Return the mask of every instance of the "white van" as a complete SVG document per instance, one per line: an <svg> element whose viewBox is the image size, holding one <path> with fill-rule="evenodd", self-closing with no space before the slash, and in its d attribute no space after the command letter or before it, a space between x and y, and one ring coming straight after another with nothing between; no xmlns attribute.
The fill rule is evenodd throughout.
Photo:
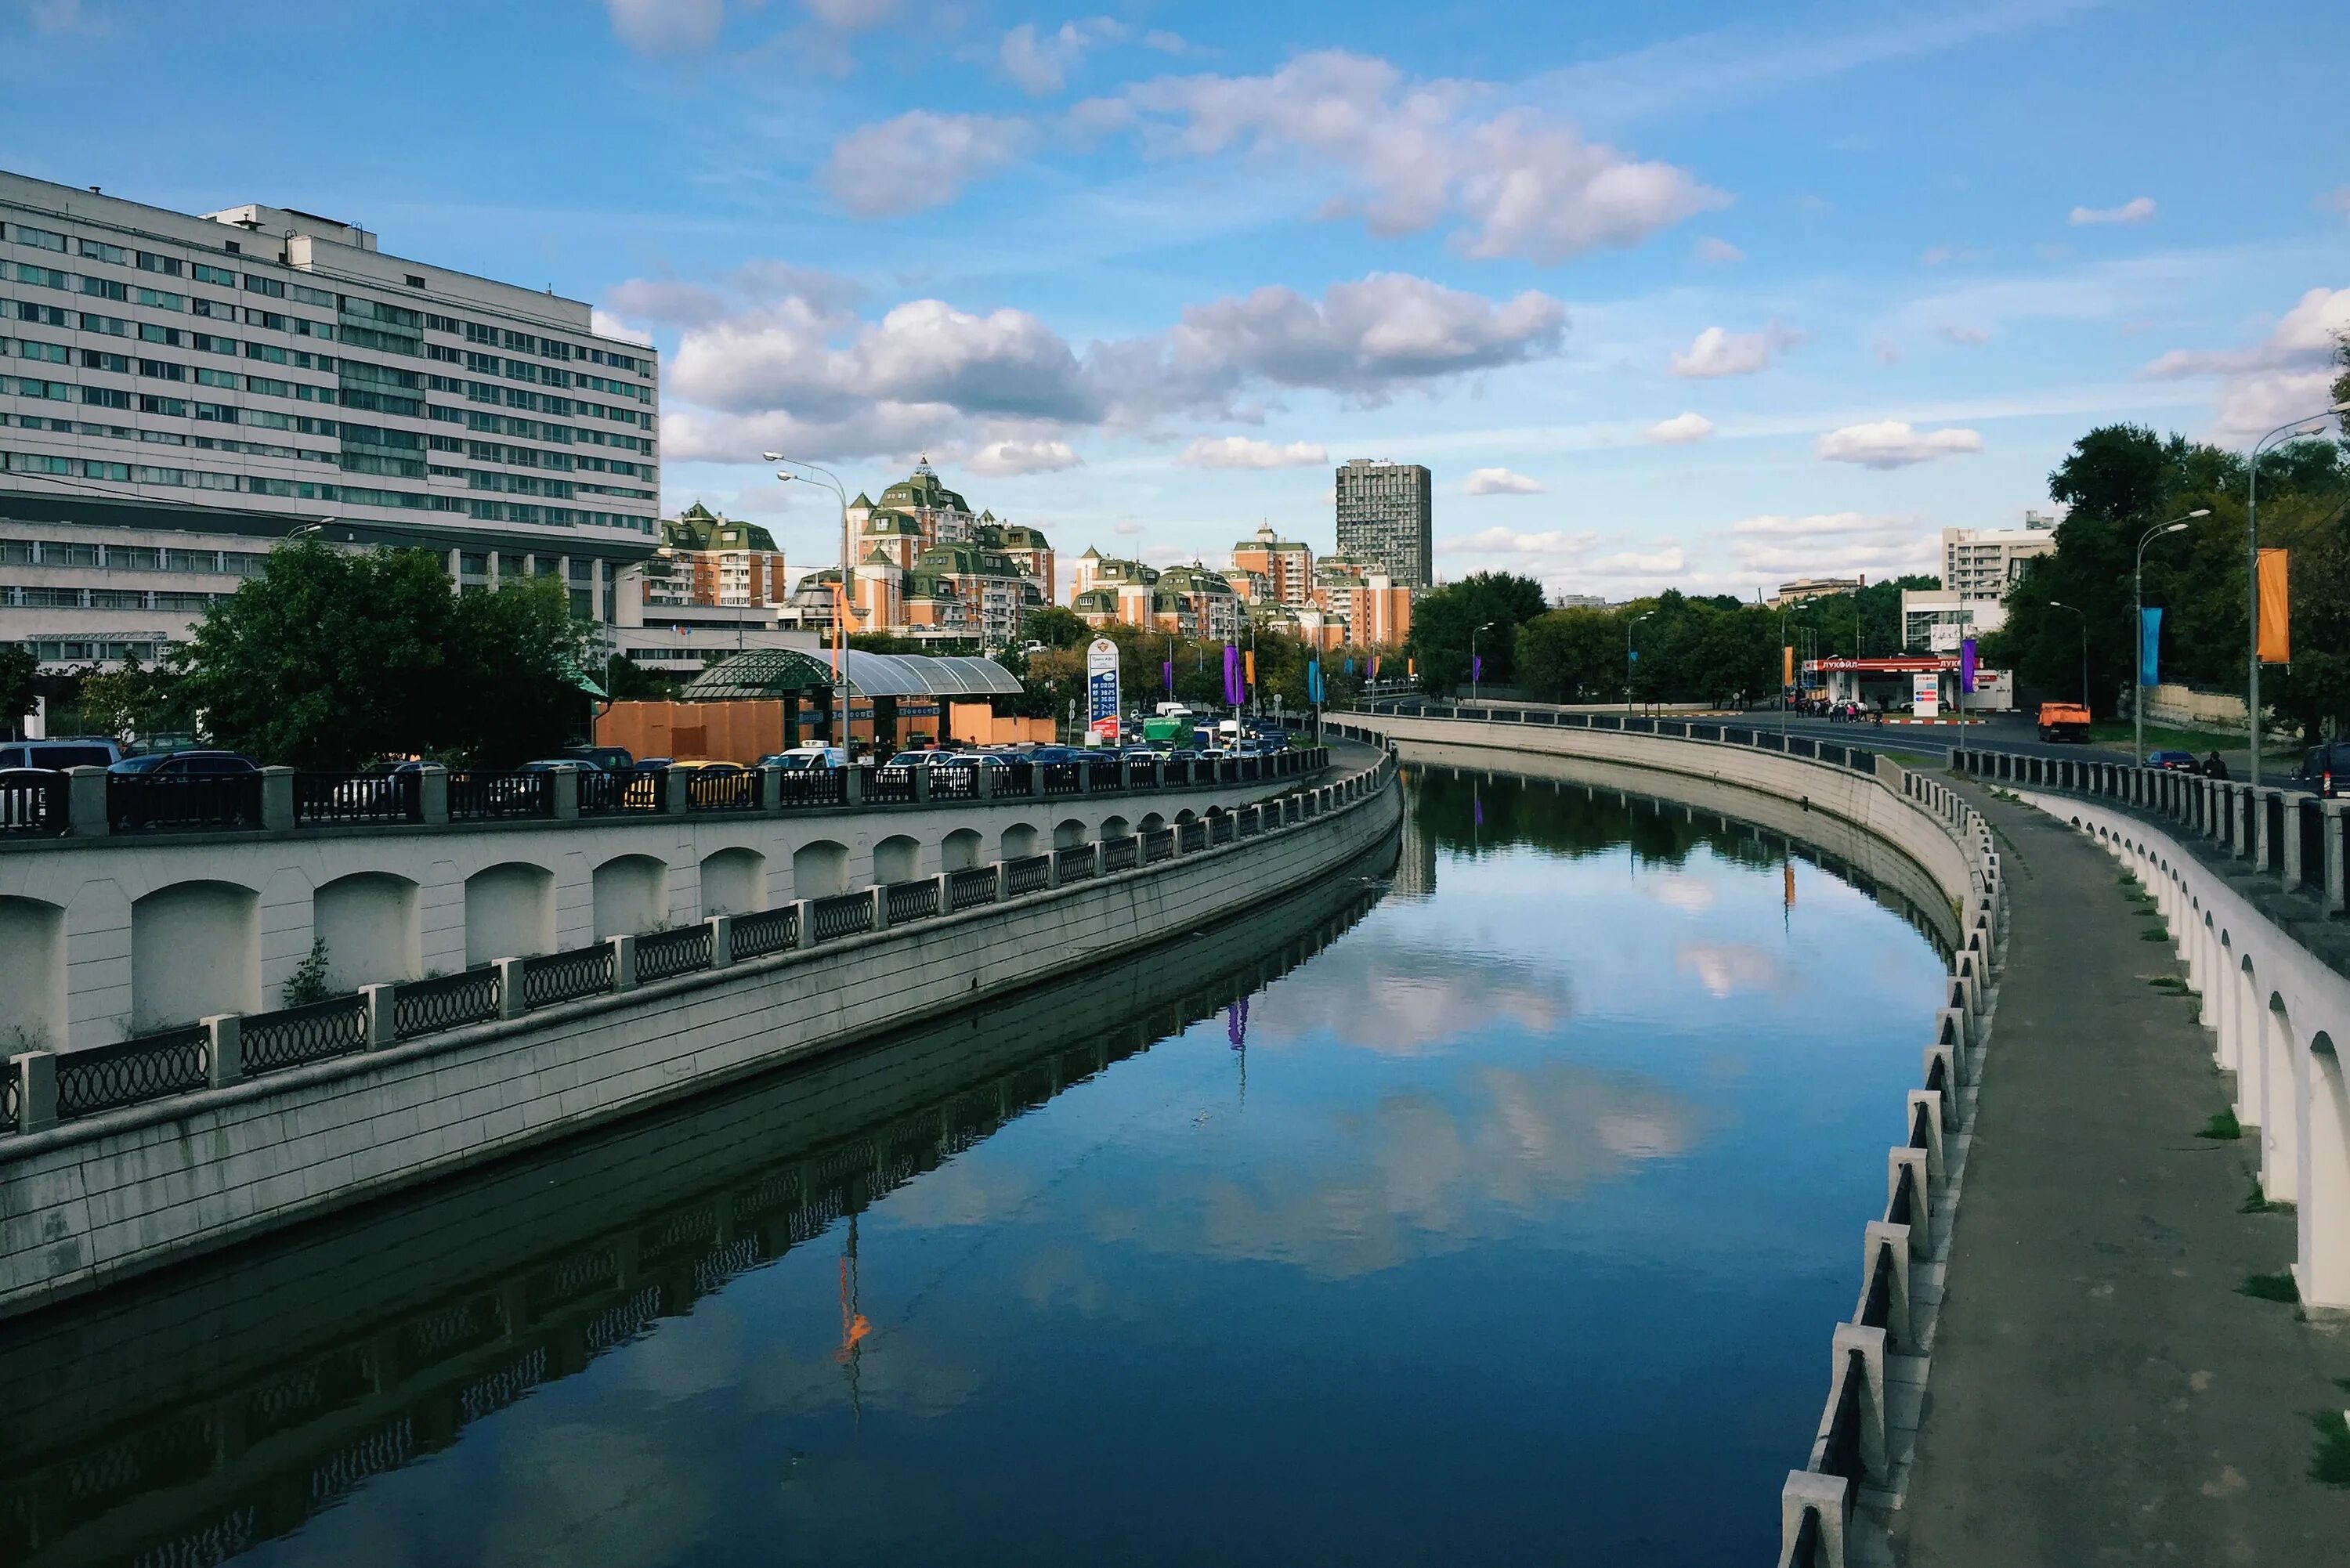
<svg viewBox="0 0 2350 1568"><path fill-rule="evenodd" d="M79 766L109 767L122 756L115 741L102 737L76 737L19 742L0 742L0 769L27 768L60 771Z"/></svg>

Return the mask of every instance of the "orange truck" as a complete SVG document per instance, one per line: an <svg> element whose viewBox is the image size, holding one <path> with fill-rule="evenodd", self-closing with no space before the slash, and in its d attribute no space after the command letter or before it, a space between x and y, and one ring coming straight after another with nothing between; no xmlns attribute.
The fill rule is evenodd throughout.
<svg viewBox="0 0 2350 1568"><path fill-rule="evenodd" d="M2040 737L2046 742L2070 741L2086 742L2091 721L2090 711L2079 702L2043 702L2039 710L2038 727Z"/></svg>

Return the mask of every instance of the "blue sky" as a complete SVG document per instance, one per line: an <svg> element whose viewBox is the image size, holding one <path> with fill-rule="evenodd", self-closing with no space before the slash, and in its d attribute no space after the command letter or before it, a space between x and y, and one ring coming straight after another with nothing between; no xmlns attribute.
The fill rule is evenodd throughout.
<svg viewBox="0 0 2350 1568"><path fill-rule="evenodd" d="M1939 527L2013 525L2082 430L2117 418L2234 442L2322 402L2327 346L2349 323L2350 162L2338 98L2347 55L2335 13L2314 5L1609 5L1475 0L1042 9L994 0L498 0L493 4L0 0L0 166L191 211L255 200L336 214L377 229L387 250L585 298L665 350L665 496L768 521L799 566L830 559L831 499L775 483L756 452L788 447L875 491L924 451L975 504L1046 528L1061 549L1213 560L1262 519L1326 548L1331 464L1355 455L1420 461L1435 470L1440 572L1511 566L1565 592L1744 591L1805 571L1929 569Z"/></svg>

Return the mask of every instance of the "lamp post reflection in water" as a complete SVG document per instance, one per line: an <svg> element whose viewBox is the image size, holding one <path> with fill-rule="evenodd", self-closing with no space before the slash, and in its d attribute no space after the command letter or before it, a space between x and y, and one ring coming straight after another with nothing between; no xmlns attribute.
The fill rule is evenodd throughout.
<svg viewBox="0 0 2350 1568"><path fill-rule="evenodd" d="M858 1376L863 1341L872 1333L872 1324L858 1308L858 1214L852 1211L848 1217L844 1251L839 1264L839 1296L841 1318L841 1342L834 1352L834 1359L843 1366L850 1397L853 1427L861 1427L861 1402Z"/></svg>

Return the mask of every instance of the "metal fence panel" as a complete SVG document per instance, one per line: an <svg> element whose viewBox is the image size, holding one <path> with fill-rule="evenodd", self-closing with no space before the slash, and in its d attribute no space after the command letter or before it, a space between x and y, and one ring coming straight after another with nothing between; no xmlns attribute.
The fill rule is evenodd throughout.
<svg viewBox="0 0 2350 1568"><path fill-rule="evenodd" d="M872 927L872 901L870 894L861 892L833 896L816 900L811 907L816 940L824 941L870 930Z"/></svg>
<svg viewBox="0 0 2350 1568"><path fill-rule="evenodd" d="M529 958L522 965L523 1006L534 1009L609 992L614 980L614 952L608 941L590 947Z"/></svg>
<svg viewBox="0 0 2350 1568"><path fill-rule="evenodd" d="M730 923L730 957L739 961L789 950L797 943L797 907L786 904L781 908L734 916Z"/></svg>
<svg viewBox="0 0 2350 1568"><path fill-rule="evenodd" d="M247 1016L241 1021L240 1051L243 1069L248 1073L264 1072L339 1056L365 1049L367 1043L367 1007L364 998L356 994L332 998L321 1002Z"/></svg>
<svg viewBox="0 0 2350 1568"><path fill-rule="evenodd" d="M497 1018L500 1010L501 984L495 966L483 966L451 974L398 985L394 993L394 1034L399 1040Z"/></svg>
<svg viewBox="0 0 2350 1568"><path fill-rule="evenodd" d="M229 828L258 828L263 825L260 774L220 775L186 775L109 774L106 780L110 828L115 832L182 831Z"/></svg>
<svg viewBox="0 0 2350 1568"><path fill-rule="evenodd" d="M421 821L421 776L414 772L364 774L296 774L294 783L296 825L395 823Z"/></svg>
<svg viewBox="0 0 2350 1568"><path fill-rule="evenodd" d="M209 1084L211 1055L208 1030L199 1023L95 1048L62 1053L56 1057L57 1111L60 1118L88 1116L203 1088Z"/></svg>
<svg viewBox="0 0 2350 1568"><path fill-rule="evenodd" d="M711 929L706 923L639 936L636 942L635 972L639 984L710 968L711 961Z"/></svg>

